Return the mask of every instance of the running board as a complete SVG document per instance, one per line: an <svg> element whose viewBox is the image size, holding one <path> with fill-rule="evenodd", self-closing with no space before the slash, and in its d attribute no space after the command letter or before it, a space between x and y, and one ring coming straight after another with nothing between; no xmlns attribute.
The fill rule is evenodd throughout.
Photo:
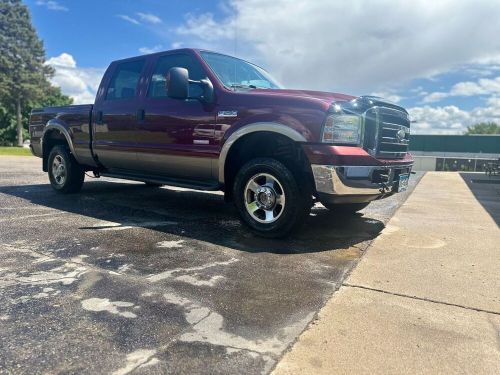
<svg viewBox="0 0 500 375"><path fill-rule="evenodd" d="M108 177L137 181L146 182L157 184L166 185L177 187L186 188L197 190L212 191L216 191L221 190L222 185L218 183L205 183L198 181L171 178L167 178L155 176L140 175L121 173L101 172L99 176Z"/></svg>

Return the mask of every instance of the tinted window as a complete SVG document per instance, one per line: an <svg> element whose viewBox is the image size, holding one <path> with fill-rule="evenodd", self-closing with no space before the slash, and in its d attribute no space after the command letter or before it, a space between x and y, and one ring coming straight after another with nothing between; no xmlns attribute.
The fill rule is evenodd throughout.
<svg viewBox="0 0 500 375"><path fill-rule="evenodd" d="M145 61L143 60L137 60L135 61L127 62L119 64L115 70L110 84L107 91L106 99L111 100L132 98L136 96L137 87Z"/></svg>
<svg viewBox="0 0 500 375"><path fill-rule="evenodd" d="M205 78L206 75L198 62L191 56L183 54L177 54L173 55L166 55L159 58L152 77L148 92L149 97L167 97L166 80L166 76L169 70L174 67L180 67L188 69L189 73L189 78L193 80L199 80ZM196 85L190 85L189 91L190 89L189 95L192 96L200 95L201 91L200 87Z"/></svg>

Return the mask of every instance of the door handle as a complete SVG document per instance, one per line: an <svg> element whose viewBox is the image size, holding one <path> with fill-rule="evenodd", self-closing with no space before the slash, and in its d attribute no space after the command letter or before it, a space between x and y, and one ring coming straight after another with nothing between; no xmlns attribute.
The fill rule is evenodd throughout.
<svg viewBox="0 0 500 375"><path fill-rule="evenodd" d="M98 124L102 124L103 120L103 112L101 111L97 111L96 116L96 121L94 121Z"/></svg>
<svg viewBox="0 0 500 375"><path fill-rule="evenodd" d="M145 110L143 109L139 109L137 112L136 116L138 124L139 123L143 123L145 119Z"/></svg>

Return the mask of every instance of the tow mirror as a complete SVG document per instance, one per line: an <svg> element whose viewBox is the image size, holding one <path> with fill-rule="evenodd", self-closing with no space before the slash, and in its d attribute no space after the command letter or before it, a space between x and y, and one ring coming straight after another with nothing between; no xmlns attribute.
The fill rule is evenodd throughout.
<svg viewBox="0 0 500 375"><path fill-rule="evenodd" d="M184 100L187 99L197 99L206 103L212 103L214 99L214 89L211 81L207 78L197 81L189 79L189 73L187 69L179 67L173 67L168 72L166 79L167 93L168 97ZM189 85L197 85L202 88L204 94L194 97L189 97Z"/></svg>
<svg viewBox="0 0 500 375"><path fill-rule="evenodd" d="M177 99L187 99L189 90L189 79L188 70L184 68L178 67L172 67L168 72L166 79L167 93L169 97Z"/></svg>

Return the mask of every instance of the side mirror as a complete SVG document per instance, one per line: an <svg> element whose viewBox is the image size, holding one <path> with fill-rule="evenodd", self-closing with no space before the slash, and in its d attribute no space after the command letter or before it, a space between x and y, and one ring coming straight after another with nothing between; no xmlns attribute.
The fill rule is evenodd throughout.
<svg viewBox="0 0 500 375"><path fill-rule="evenodd" d="M166 81L167 95L171 98L184 100L189 99L197 99L205 103L212 103L214 100L214 89L211 81L207 78L197 81L189 79L189 73L187 69L179 67L172 67L167 74ZM192 97L189 96L189 84L196 85L202 88L203 92L202 96Z"/></svg>
<svg viewBox="0 0 500 375"><path fill-rule="evenodd" d="M184 68L176 67L172 67L168 72L166 79L167 93L168 97L179 99L187 99L189 91L189 79L188 70Z"/></svg>

